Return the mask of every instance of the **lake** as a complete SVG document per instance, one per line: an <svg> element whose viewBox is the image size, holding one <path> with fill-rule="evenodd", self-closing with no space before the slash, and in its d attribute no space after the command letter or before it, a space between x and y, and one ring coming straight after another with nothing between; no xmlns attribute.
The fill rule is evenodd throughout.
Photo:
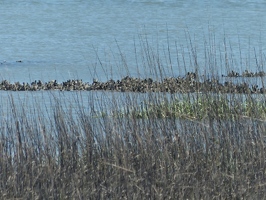
<svg viewBox="0 0 266 200"><path fill-rule="evenodd" d="M0 78L13 81L27 82L40 79L44 81L53 80L64 81L68 79L81 79L90 83L94 77L104 81L111 78L119 78L128 74L135 76L152 76L151 66L141 59L147 50L143 45L147 40L149 44L161 58L162 65L166 74L170 72L176 75L181 75L190 70L194 70L195 66L190 61L190 42L197 53L198 67L203 71L210 68L215 68L220 73L225 73L228 67L224 62L218 63L214 66L209 66L217 61L210 61L206 65L206 52L210 55L216 54L217 58L226 51L224 46L227 46L227 50L232 57L228 58L232 61L229 67L236 70L249 69L256 71L258 67L263 69L264 56L259 57L265 52L266 43L264 36L266 32L266 2L262 0L249 0L244 1L232 0L221 1L147 0L100 0L96 1L86 0L71 0L59 1L45 0L41 1L19 0L0 1L0 40L1 44L0 51ZM178 65L177 57L186 58L186 65L182 64ZM254 51L256 51L258 58L261 62L257 65ZM169 63L169 54L172 58ZM226 44L223 42L226 37Z"/></svg>

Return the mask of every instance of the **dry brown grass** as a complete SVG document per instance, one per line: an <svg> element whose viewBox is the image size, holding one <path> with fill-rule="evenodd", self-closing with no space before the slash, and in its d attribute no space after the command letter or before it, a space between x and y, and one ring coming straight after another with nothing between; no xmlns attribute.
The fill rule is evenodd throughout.
<svg viewBox="0 0 266 200"><path fill-rule="evenodd" d="M93 108L89 112L82 108L80 103L75 112L65 108L63 103L51 97L53 119L44 113L38 112L38 105L32 111L31 115L25 111L27 106L18 108L10 95L9 120L1 120L0 165L0 198L5 199L100 199L195 199L224 198L232 199L251 198L263 198L266 187L265 172L266 157L265 146L265 121L250 117L222 118L218 116L214 119L212 111L204 120L198 120L171 118L156 118L155 116L147 118L139 118L134 115L104 115L96 117L96 112ZM133 100L128 93L127 99L123 98L125 105L132 104ZM115 104L114 98L111 103Z"/></svg>

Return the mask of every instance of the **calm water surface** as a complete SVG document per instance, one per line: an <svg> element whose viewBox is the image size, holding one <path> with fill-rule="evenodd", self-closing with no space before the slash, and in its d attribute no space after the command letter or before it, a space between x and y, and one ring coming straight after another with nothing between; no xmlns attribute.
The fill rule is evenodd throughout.
<svg viewBox="0 0 266 200"><path fill-rule="evenodd" d="M234 62L230 65L233 69L257 67L254 62L254 47L257 53L265 51L266 43L264 39L266 32L266 2L262 0L251 0L241 1L235 0L215 1L153 0L100 0L96 1L86 0L67 0L61 1L45 0L41 1L17 0L2 0L0 4L0 63L0 78L12 81L31 81L38 79L46 81L54 79L61 81L78 78L91 83L93 77L103 80L113 77L118 78L129 73L133 75L149 75L149 69L141 59L143 54L141 50L141 39L146 38L151 46L155 47L162 59L168 54L168 45L172 60L163 64L166 72L172 70L177 75L182 74L184 66L178 67L176 59L177 55L177 49L186 49L188 42L188 32L194 47L196 47L200 69L204 69L207 63L204 55L207 45L212 49L217 48L217 52L224 52L223 44L225 36L228 40L228 47L234 56ZM185 57L188 56L186 68L193 69L193 64L189 63L190 58L187 50L183 50ZM224 72L225 68L222 63L217 71ZM262 64L265 58L261 56ZM124 68L126 62L128 70ZM22 63L16 62L21 59Z"/></svg>

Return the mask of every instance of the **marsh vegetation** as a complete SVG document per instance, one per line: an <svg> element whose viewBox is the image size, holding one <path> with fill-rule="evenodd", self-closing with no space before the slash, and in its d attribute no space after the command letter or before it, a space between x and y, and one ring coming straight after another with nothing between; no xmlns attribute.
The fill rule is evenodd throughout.
<svg viewBox="0 0 266 200"><path fill-rule="evenodd" d="M246 198L259 199L264 198L266 186L266 152L265 147L266 125L265 121L266 117L265 94L250 92L243 93L235 92L221 92L214 86L220 86L213 84L214 89L201 91L197 90L182 92L156 92L148 91L145 95L137 92L127 92L120 96L117 92L103 91L99 94L94 91L80 91L73 93L73 97L63 98L47 91L42 91L49 101L24 102L17 99L13 93L8 93L8 100L2 108L0 123L1 136L0 145L0 199L7 199L239 199ZM143 65L160 80L164 79L164 63L171 63L172 56L163 56L168 59L162 63L159 55L144 43L142 61ZM206 47L205 62L209 67L219 65L216 61L216 56L220 57L221 65L225 64L230 74L230 63L234 60L226 50L213 55L214 49ZM197 52L189 42L190 63L195 66L195 72L198 76L201 67L197 59ZM178 67L186 67L184 55L182 51L175 56L180 60ZM264 57L254 56L258 68L264 65ZM215 80L222 76L212 68L211 75ZM260 81L263 86L263 76L259 76L255 79ZM88 94L86 101L82 101L80 97ZM235 77L227 77L234 83ZM205 77L211 76L206 72ZM58 91L58 94L66 93Z"/></svg>

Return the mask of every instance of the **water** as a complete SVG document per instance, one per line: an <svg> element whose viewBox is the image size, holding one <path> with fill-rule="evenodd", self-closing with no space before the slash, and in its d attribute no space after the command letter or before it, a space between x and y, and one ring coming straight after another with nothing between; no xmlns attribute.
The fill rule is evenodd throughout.
<svg viewBox="0 0 266 200"><path fill-rule="evenodd" d="M204 68L204 41L207 41L209 46L213 46L214 36L216 45L222 48L225 35L233 49L235 63L230 67L238 69L241 64L250 68L255 67L253 63L249 64L247 60L250 56L254 62L253 47L255 47L257 52L265 50L266 44L264 37L266 30L266 2L262 0L239 1L235 0L219 1L151 0L101 0L95 1L75 0L56 1L48 0L38 1L20 0L0 1L0 63L0 78L12 81L28 82L37 79L45 81L56 79L60 81L77 78L90 82L96 75L101 81L112 77L118 78L128 73L135 75L145 73L149 75L149 68L142 69L144 64L140 61L141 57L140 38L147 38L151 46L158 47L160 55L164 58L164 51L168 51L168 44L171 52L172 62L175 74L181 73L176 64L176 43L178 48L187 47L188 31L191 37L193 45L197 48L199 63L202 59L199 67ZM129 69L125 70L120 54L122 53ZM243 63L240 63L239 44L241 45ZM164 62L165 71L170 71L170 64ZM186 67L190 68L194 66L188 62ZM136 63L135 48L139 59ZM221 64L222 69L217 69L222 72L226 71ZM21 60L23 63L15 62ZM135 69L138 65L139 70Z"/></svg>
<svg viewBox="0 0 266 200"><path fill-rule="evenodd" d="M266 2L262 0L245 1L229 0L222 1L147 0L100 0L96 1L86 0L66 0L62 1L44 0L40 1L20 0L2 0L0 5L0 80L5 79L11 82L31 82L39 79L45 82L52 80L65 81L69 79L81 79L85 82L92 82L92 78L98 78L101 82L111 78L119 79L128 74L141 77L155 76L157 72L152 68L157 66L157 57L160 56L160 65L166 75L182 76L188 71L195 70L193 51L197 56L197 62L199 70L208 75L214 70L220 74L225 74L227 70L242 71L246 69L253 71L263 70L265 62L265 53L266 42L264 38L266 31ZM26 108L34 109L34 101L45 109L50 106L51 92L40 92L35 93L25 92L11 94L19 108L23 101ZM10 111L9 93L0 91L2 116L7 116ZM70 94L55 92L59 99L63 99L63 103L75 104L76 97ZM87 110L90 106L91 92L83 92L81 100ZM96 102L102 102L102 105L111 106L112 102L109 98L105 100L96 98ZM150 64L146 52L156 56ZM116 94L122 102L121 108L127 106L122 97ZM225 54L228 54L229 63L225 63ZM150 50L145 49L147 40ZM226 37L226 46L224 43Z"/></svg>

